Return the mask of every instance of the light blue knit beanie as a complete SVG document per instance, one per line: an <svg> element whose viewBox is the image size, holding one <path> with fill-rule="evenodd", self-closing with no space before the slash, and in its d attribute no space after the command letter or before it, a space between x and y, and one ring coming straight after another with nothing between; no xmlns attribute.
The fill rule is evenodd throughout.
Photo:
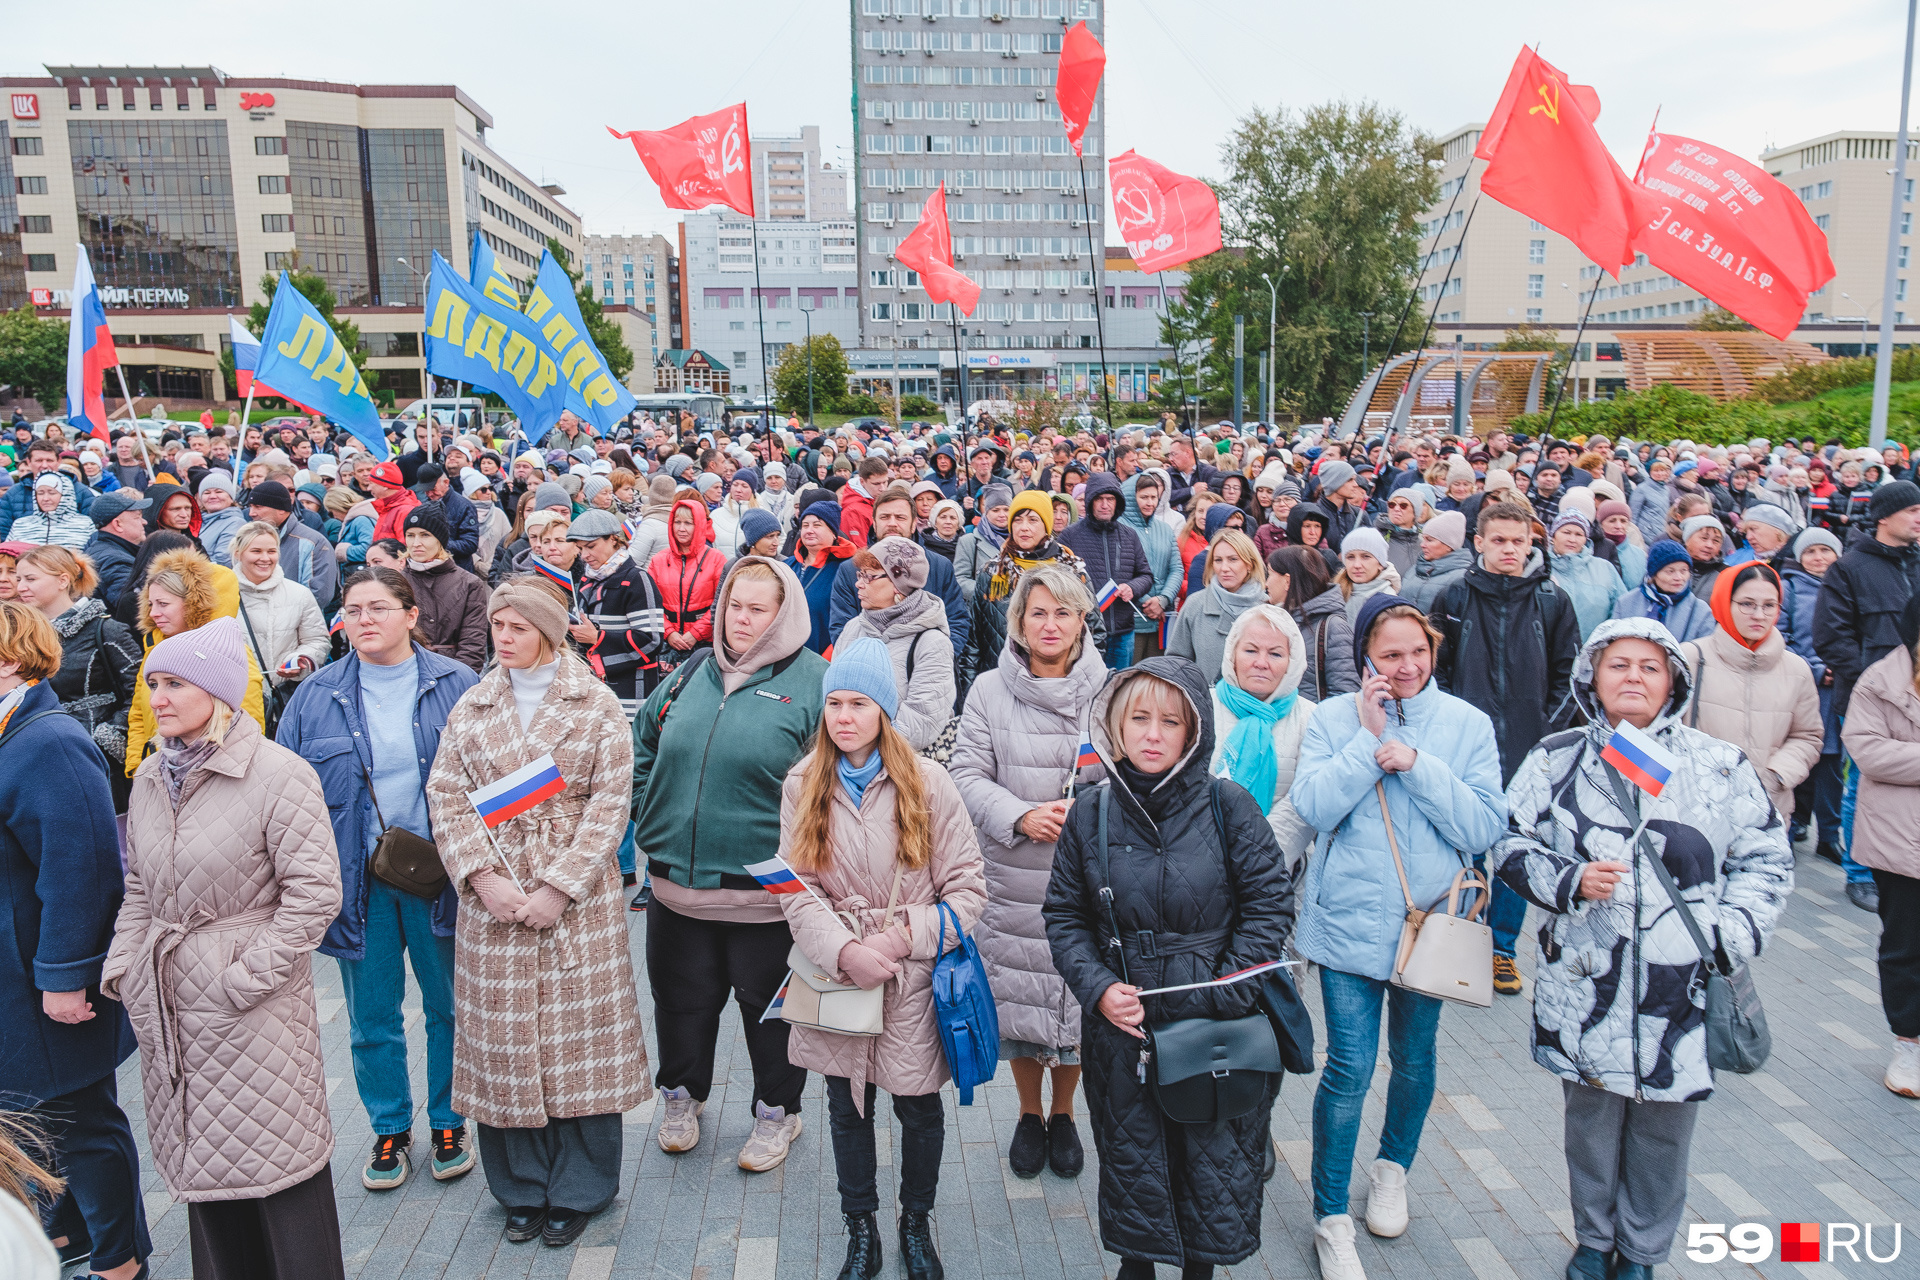
<svg viewBox="0 0 1920 1280"><path fill-rule="evenodd" d="M874 637L860 637L836 646L834 656L822 680L822 697L837 691L854 692L867 697L880 706L890 720L896 716L899 700L890 653L883 642Z"/></svg>

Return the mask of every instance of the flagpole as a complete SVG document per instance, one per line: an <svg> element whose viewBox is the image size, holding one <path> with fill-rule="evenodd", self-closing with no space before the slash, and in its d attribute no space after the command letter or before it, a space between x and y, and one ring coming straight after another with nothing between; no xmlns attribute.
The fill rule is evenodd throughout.
<svg viewBox="0 0 1920 1280"><path fill-rule="evenodd" d="M1443 279L1440 292L1436 297L1417 347L1419 352L1424 352L1425 344L1437 319L1437 311L1444 294L1445 285L1452 275L1449 271L1447 279ZM1416 354L1413 366L1398 398L1410 401L1414 384L1414 376L1418 369L1420 355ZM1457 244L1463 247L1481 197L1476 193L1476 198L1463 225L1461 237ZM1386 444L1390 447L1393 438L1392 425L1392 415L1390 415L1387 434L1385 438ZM1420 279L1424 278L1424 266L1421 275L1416 278L1416 290ZM1391 358L1392 350L1390 345L1387 355ZM1395 338L1396 342L1399 334L1397 329Z"/></svg>
<svg viewBox="0 0 1920 1280"><path fill-rule="evenodd" d="M133 432L140 445L143 462L145 462L150 484L155 480L151 455L143 431L136 425ZM138 422L133 410L133 402L129 393L122 366L117 363L114 367L126 404L130 422Z"/></svg>
<svg viewBox="0 0 1920 1280"><path fill-rule="evenodd" d="M1091 213L1093 203L1085 171L1084 157L1076 146L1076 156L1080 175L1082 179L1081 189L1089 232L1090 264L1097 263L1093 270L1096 323L1101 359L1101 383L1110 441L1116 430L1108 381L1108 369L1106 349L1104 343L1103 298L1104 232L1099 246L1093 246L1092 230L1097 224ZM1102 223L1104 219L1104 196L1102 202Z"/></svg>
<svg viewBox="0 0 1920 1280"><path fill-rule="evenodd" d="M1180 359L1177 335L1173 347L1173 361L1175 365L1176 379L1180 397L1181 412L1184 414L1186 403L1183 374ZM1164 281L1164 269L1157 273L1163 319L1171 329L1171 320L1165 318L1170 315Z"/></svg>
<svg viewBox="0 0 1920 1280"><path fill-rule="evenodd" d="M1385 359L1391 358L1403 331L1405 322L1412 309L1413 301L1422 283L1428 263L1424 262L1416 278L1414 288L1409 294L1385 353ZM1467 169L1463 172L1460 187L1456 189L1442 220L1442 233L1465 187L1465 178L1470 171L1473 157L1469 155ZM1475 201L1477 207L1478 192ZM1464 242L1464 227L1462 242Z"/></svg>
<svg viewBox="0 0 1920 1280"><path fill-rule="evenodd" d="M1568 373L1572 373L1572 367L1579 357L1580 343L1598 292L1598 276L1595 287L1590 291L1590 295L1578 326L1569 355L1569 364ZM1554 401L1551 408L1549 421L1543 432L1543 437L1550 439L1552 431L1565 390L1567 377L1563 376L1556 384Z"/></svg>
<svg viewBox="0 0 1920 1280"><path fill-rule="evenodd" d="M484 816L480 815L476 806L475 811L477 816L481 816L482 826L489 842L500 859L503 867L507 870L515 885L523 894L526 892L523 885L494 836L492 829L487 823Z"/></svg>
<svg viewBox="0 0 1920 1280"><path fill-rule="evenodd" d="M757 215L750 214L750 231L753 242L753 254L755 277L756 312L759 337L758 343L762 376L763 405L760 415L760 426L762 437L770 429L769 414L771 403L771 388L768 380L766 358L766 337L764 323L764 297L761 279L761 257L757 226Z"/></svg>

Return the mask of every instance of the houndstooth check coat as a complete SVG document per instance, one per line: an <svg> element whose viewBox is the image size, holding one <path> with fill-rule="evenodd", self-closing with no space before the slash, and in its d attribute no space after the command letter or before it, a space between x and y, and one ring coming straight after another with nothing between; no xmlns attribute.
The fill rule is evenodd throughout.
<svg viewBox="0 0 1920 1280"><path fill-rule="evenodd" d="M500 1128L540 1128L548 1120L625 1112L652 1096L630 952L616 854L628 820L632 755L629 727L614 696L577 656L568 651L528 730L522 730L508 671L497 667L465 694L448 719L427 788L438 849L461 901L456 929L454 1107L478 1122ZM537 930L491 917L467 882L472 873L501 864L503 858L527 891L546 882L574 899L551 930ZM565 790L495 828L492 841L466 796L550 752L566 784Z"/></svg>

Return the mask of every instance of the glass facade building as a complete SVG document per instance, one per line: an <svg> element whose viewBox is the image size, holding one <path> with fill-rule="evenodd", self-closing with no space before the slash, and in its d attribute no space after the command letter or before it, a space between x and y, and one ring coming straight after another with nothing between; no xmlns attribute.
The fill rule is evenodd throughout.
<svg viewBox="0 0 1920 1280"><path fill-rule="evenodd" d="M137 119L69 120L67 129L80 234L99 282L130 290L158 290L177 306L230 307L241 304L240 266L227 128L225 120Z"/></svg>

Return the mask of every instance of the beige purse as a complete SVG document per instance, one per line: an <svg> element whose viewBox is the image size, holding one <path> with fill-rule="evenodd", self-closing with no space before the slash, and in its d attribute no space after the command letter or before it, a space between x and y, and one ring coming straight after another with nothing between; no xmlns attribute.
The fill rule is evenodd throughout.
<svg viewBox="0 0 1920 1280"><path fill-rule="evenodd" d="M1388 840L1408 909L1391 976L1394 985L1440 999L1486 1009L1492 1005L1491 969L1494 940L1490 926L1478 920L1490 897L1490 887L1478 871L1466 866L1457 873L1447 897L1445 911L1421 910L1414 905L1382 784L1376 781L1376 791ZM1473 890L1479 891L1473 908L1463 915L1458 912L1461 894Z"/></svg>
<svg viewBox="0 0 1920 1280"><path fill-rule="evenodd" d="M876 1037L882 1034L885 983L870 990L833 981L805 954L797 942L791 947L788 959L790 971L782 993L779 1016L788 1023L843 1035ZM897 863L887 909L880 931L891 927L903 871ZM850 913L836 913L854 930L856 923Z"/></svg>

